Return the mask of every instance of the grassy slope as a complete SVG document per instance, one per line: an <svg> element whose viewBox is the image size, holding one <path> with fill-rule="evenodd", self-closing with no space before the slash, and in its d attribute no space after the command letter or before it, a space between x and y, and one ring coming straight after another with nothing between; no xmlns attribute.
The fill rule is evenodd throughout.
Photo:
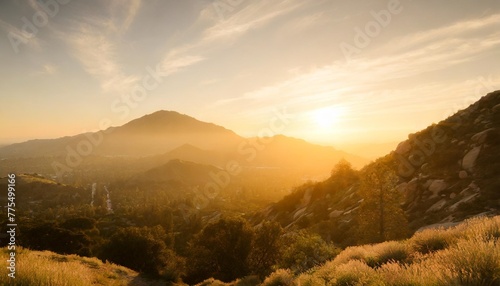
<svg viewBox="0 0 500 286"><path fill-rule="evenodd" d="M403 241L391 241L378 244L349 247L332 260L297 276L292 275L289 270L281 269L270 275L261 285L267 286L276 285L399 285L500 285L500 216L491 218L474 218L450 229L430 229L417 233L410 239ZM97 259L81 257L74 255L61 255L46 251L41 252L18 248L16 257L17 261L17 271L15 281L8 278L5 272L0 277L0 285L66 285L70 286L89 285L162 285L160 281L153 281L140 277L138 273L127 268L109 263L104 263ZM256 285L255 279L244 279L227 284L211 279L206 281L201 285ZM6 261L9 253L5 247L0 250L0 261Z"/></svg>
<svg viewBox="0 0 500 286"><path fill-rule="evenodd" d="M62 255L47 251L34 251L18 247L16 250L16 279L8 278L5 267L0 276L0 285L33 285L46 286L53 285L61 286L113 285L128 285L132 286L153 285L165 285L158 281L151 281L139 276L137 272L124 267L109 263L103 263L99 259L93 258L82 257L74 255ZM0 248L0 260L5 262L8 258L9 252L6 248Z"/></svg>
<svg viewBox="0 0 500 286"><path fill-rule="evenodd" d="M500 285L500 216L490 218L477 218L469 220L455 227L447 229L429 229L417 233L410 239L403 241L391 241L378 244L349 247L340 253L335 259L301 274L296 276L286 269L279 269L266 278L261 286L284 286L347 285L351 286L360 285L404 286L421 285ZM223 286L256 285L244 283L240 280L232 283L223 283L216 280L210 279L199 285L210 286Z"/></svg>

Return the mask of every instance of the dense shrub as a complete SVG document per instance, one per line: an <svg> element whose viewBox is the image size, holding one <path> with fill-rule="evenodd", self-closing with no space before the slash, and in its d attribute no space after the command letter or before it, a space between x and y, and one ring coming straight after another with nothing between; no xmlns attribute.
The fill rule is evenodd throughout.
<svg viewBox="0 0 500 286"><path fill-rule="evenodd" d="M303 272L313 267L320 265L333 258L341 251L333 245L325 242L318 234L310 234L303 232L301 232L288 238L288 244L286 247L279 263L279 267L290 269L296 274Z"/></svg>
<svg viewBox="0 0 500 286"><path fill-rule="evenodd" d="M187 283L197 283L211 277L218 279L225 282L229 282L249 274L248 257L250 253L253 234L253 230L249 226L246 221L235 219L222 219L217 222L207 226L198 234L194 238L190 243L189 250Z"/></svg>
<svg viewBox="0 0 500 286"><path fill-rule="evenodd" d="M270 274L272 272L272 268L278 261L281 254L283 230L279 224L275 222L264 222L259 228L255 230L254 238L252 242L252 250L248 258L249 267L252 273L263 278Z"/></svg>
<svg viewBox="0 0 500 286"><path fill-rule="evenodd" d="M176 256L174 252L166 247L165 241L166 235L162 227L158 226L153 228L145 227L141 228L135 227L124 228L117 231L103 247L101 255L101 258L130 268L137 271L157 277L161 276L171 281L175 281L183 274L184 266L183 260Z"/></svg>
<svg viewBox="0 0 500 286"><path fill-rule="evenodd" d="M35 250L48 250L63 254L76 254L84 256L88 256L91 254L90 247L92 242L88 236L84 233L63 228L55 223L43 223L36 225L27 225L21 229L22 233L21 240L21 246Z"/></svg>

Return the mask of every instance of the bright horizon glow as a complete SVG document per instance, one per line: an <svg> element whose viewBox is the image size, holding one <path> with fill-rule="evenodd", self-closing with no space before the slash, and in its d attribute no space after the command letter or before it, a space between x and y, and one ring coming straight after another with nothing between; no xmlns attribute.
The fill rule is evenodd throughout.
<svg viewBox="0 0 500 286"><path fill-rule="evenodd" d="M327 131L339 125L341 119L345 112L342 108L336 107L330 107L326 108L323 108L313 111L311 115L318 128L322 130Z"/></svg>
<svg viewBox="0 0 500 286"><path fill-rule="evenodd" d="M494 64L500 57L500 2L493 0L478 1L458 0L452 5L444 1L399 1L398 12L391 15L389 23L381 23L375 34L373 25L393 1L362 1L346 2L287 0L222 1L232 7L223 9L212 1L189 0L177 1L112 0L107 1L87 0L60 4L56 13L34 32L25 26L25 18L33 23L33 16L45 13L44 1L0 1L0 98L0 144L36 139L57 138L101 129L100 122L105 121L111 126L120 126L132 120L160 110L172 110L225 127L243 136L257 136L262 129L268 127L277 110L286 110L293 117L280 133L324 145L338 145L393 142L404 140L408 135L441 120L476 101L489 92L500 89L500 71ZM13 45L12 38L25 39ZM373 29L366 36L366 26Z"/></svg>

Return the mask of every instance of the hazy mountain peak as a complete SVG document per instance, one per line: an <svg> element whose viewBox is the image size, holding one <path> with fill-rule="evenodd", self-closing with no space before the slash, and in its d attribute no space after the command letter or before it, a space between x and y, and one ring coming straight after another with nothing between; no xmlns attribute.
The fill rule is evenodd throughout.
<svg viewBox="0 0 500 286"><path fill-rule="evenodd" d="M190 116L174 111L161 110L156 112L146 115L131 121L120 127L116 131L119 133L124 133L131 132L137 134L154 133L152 134L177 133L225 133L228 135L232 135L237 136L234 132L216 124L200 121Z"/></svg>

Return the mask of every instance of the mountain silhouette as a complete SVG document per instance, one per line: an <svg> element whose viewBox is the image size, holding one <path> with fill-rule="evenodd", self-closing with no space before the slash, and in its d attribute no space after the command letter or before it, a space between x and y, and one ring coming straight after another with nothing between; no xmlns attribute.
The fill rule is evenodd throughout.
<svg viewBox="0 0 500 286"><path fill-rule="evenodd" d="M90 162L86 167L92 169L96 172L104 168L100 162L106 162L106 171L112 166L117 166L115 172L120 172L121 166L127 164L126 168L130 173L143 171L166 163L173 159L187 161L224 168L229 161L236 161L242 166L251 168L270 167L302 171L305 176L327 176L332 166L342 158L352 162L355 167L362 167L369 160L332 148L309 143L303 140L279 135L268 138L243 138L232 131L212 123L203 122L178 112L162 110L131 121L121 126L109 128L98 132L88 133L54 139L32 140L7 146L0 148L0 159L10 160L8 168L0 163L0 175L11 171L36 172L50 175L51 164L56 160L76 168ZM70 164L75 161L80 164Z"/></svg>

